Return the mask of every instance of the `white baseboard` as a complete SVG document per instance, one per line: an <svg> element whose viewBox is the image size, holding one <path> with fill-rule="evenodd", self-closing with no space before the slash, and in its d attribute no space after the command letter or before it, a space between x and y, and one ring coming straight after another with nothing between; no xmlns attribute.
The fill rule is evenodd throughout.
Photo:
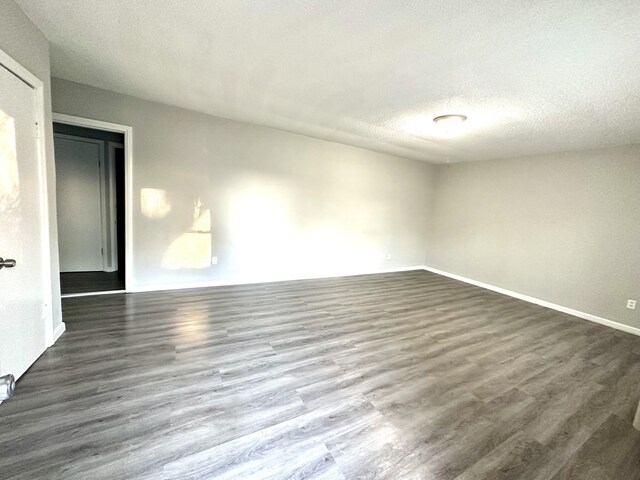
<svg viewBox="0 0 640 480"><path fill-rule="evenodd" d="M451 273L426 266L422 269L483 288L528 302L568 314L593 322L613 328L628 333L640 336L640 328L634 327L570 308L506 289Z"/></svg>
<svg viewBox="0 0 640 480"><path fill-rule="evenodd" d="M128 289L127 293L151 292L158 291L188 289L251 284L283 282L289 281L319 279L324 278L343 277L397 272L419 270L423 270L424 266L419 265L415 266L401 267L373 270L375 271L341 272L328 274L281 278L268 277L262 278L252 278L244 280L232 280L212 281L151 285L135 286Z"/></svg>
<svg viewBox="0 0 640 480"><path fill-rule="evenodd" d="M54 329L53 338L53 342L54 344L65 331L66 330L66 326L64 322L62 322Z"/></svg>

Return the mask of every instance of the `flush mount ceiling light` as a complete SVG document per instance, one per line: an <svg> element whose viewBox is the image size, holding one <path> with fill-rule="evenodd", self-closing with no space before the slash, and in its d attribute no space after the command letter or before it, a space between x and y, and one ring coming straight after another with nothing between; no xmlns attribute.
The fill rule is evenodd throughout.
<svg viewBox="0 0 640 480"><path fill-rule="evenodd" d="M465 115L455 114L448 114L435 117L433 120L436 125L448 128L456 127L462 124L467 118Z"/></svg>
<svg viewBox="0 0 640 480"><path fill-rule="evenodd" d="M410 113L401 117L397 120L397 124L403 131L412 136L419 138L455 138L466 134L477 129L478 119L475 111L471 112L472 114L473 122L468 121L468 116L461 114L447 114L436 116L430 112L422 112ZM446 111L446 106L434 110ZM479 117L484 117L487 115L482 115Z"/></svg>

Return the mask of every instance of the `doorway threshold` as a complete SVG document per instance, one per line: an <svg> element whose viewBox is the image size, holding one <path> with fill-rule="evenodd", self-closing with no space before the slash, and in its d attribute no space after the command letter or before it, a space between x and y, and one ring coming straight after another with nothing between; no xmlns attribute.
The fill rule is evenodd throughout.
<svg viewBox="0 0 640 480"><path fill-rule="evenodd" d="M73 293L61 294L61 298L83 297L86 296L104 295L113 294L119 294L126 293L126 290L110 290L108 291L87 292L77 293Z"/></svg>

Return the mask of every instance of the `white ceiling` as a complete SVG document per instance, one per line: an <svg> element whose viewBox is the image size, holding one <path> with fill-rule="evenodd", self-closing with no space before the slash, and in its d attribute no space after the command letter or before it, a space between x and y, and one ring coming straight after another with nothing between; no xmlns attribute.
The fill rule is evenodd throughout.
<svg viewBox="0 0 640 480"><path fill-rule="evenodd" d="M51 41L52 71L56 77L216 115L256 123L403 156L435 162L481 160L640 142L640 2L636 0L389 0L352 1L344 0L17 0L23 9ZM441 135L430 121L435 115L461 112L469 117L458 135Z"/></svg>

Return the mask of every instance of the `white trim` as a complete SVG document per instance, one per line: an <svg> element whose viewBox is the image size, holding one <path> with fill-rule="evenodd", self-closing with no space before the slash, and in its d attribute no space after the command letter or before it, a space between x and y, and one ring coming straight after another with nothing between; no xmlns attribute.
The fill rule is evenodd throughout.
<svg viewBox="0 0 640 480"><path fill-rule="evenodd" d="M99 174L100 196L101 223L102 237L102 247L101 254L103 266L103 271L110 271L111 259L106 253L112 249L109 248L110 234L110 226L107 220L108 199L107 194L107 177L105 153L105 142L100 140L101 145L99 157Z"/></svg>
<svg viewBox="0 0 640 480"><path fill-rule="evenodd" d="M159 291L189 289L252 284L265 283L272 283L326 278L354 276L409 271L423 270L424 266L415 266L401 267L366 271L328 274L281 278L268 277L260 278L252 278L245 280L227 280L209 281L186 283L176 283L168 284L136 286L126 291L137 293Z"/></svg>
<svg viewBox="0 0 640 480"><path fill-rule="evenodd" d="M118 294L127 293L126 290L108 290L110 291L105 291L91 292L79 293L63 294L62 293L61 298L67 298L82 297L99 295Z"/></svg>
<svg viewBox="0 0 640 480"><path fill-rule="evenodd" d="M132 224L133 214L133 156L132 127L123 125L53 112L53 121L70 125L93 128L101 130L123 133L125 138L124 146L125 152L125 258L125 289L127 292L132 291L133 257L133 228Z"/></svg>
<svg viewBox="0 0 640 480"><path fill-rule="evenodd" d="M66 328L66 326L64 322L60 323L57 327L56 326L53 332L53 342L55 343L60 336L65 332Z"/></svg>
<svg viewBox="0 0 640 480"><path fill-rule="evenodd" d="M10 56L0 49L0 64L17 76L34 89L44 89L43 81L33 74ZM42 115L44 118L44 109L42 109Z"/></svg>
<svg viewBox="0 0 640 480"><path fill-rule="evenodd" d="M124 145L119 143L107 141L108 157L109 179L108 185L110 202L109 204L110 234L111 250L110 263L111 269L106 271L114 272L118 270L118 240L117 209L117 191L115 178L116 174L115 163L115 152L116 148L124 149Z"/></svg>
<svg viewBox="0 0 640 480"><path fill-rule="evenodd" d="M35 99L35 116L37 124L36 126L38 134L36 139L39 170L38 175L39 188L41 196L40 224L42 237L41 248L43 283L44 316L45 328L45 344L47 348L55 342L55 334L53 324L53 290L51 262L52 258L50 236L50 224L49 219L50 209L48 193L48 170L46 157L45 114L44 85L43 81L33 74L0 48L0 64L34 89Z"/></svg>
<svg viewBox="0 0 640 480"><path fill-rule="evenodd" d="M640 328L634 327L570 308L506 289L458 275L430 267L424 266L424 270L470 284L502 294L535 304L577 317L586 320L613 328L628 333L640 336Z"/></svg>

